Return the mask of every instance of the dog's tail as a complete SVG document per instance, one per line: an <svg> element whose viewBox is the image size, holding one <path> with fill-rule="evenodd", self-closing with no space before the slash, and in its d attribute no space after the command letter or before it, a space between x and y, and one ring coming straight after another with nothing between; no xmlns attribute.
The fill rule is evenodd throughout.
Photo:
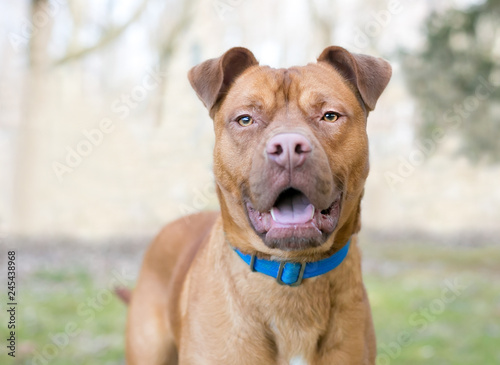
<svg viewBox="0 0 500 365"><path fill-rule="evenodd" d="M116 287L115 286L114 291L118 298L127 305L130 303L132 292L130 289L123 287Z"/></svg>

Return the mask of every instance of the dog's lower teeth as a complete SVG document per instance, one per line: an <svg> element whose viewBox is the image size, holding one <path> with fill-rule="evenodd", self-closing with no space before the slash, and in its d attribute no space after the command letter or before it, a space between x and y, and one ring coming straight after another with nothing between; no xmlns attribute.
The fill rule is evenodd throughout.
<svg viewBox="0 0 500 365"><path fill-rule="evenodd" d="M315 208L313 205L313 207L310 219L312 220L314 217L315 212Z"/></svg>

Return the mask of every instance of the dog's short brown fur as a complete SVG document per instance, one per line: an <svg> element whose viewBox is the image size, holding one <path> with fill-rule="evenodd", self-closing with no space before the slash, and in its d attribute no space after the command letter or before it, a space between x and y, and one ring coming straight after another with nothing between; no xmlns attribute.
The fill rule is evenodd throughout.
<svg viewBox="0 0 500 365"><path fill-rule="evenodd" d="M370 308L362 279L356 233L360 230L360 206L365 180L369 170L366 119L391 77L391 68L385 60L368 56L352 54L340 47L328 47L320 56L317 63L286 69L276 69L260 66L251 52L244 48L232 48L219 58L208 60L189 71L189 80L213 119L215 129L214 170L221 213L200 213L175 221L164 228L146 253L139 280L132 297L127 328L127 361L128 365L147 364L260 364L374 364L376 351ZM342 264L327 274L304 280L299 287L282 286L269 276L251 271L231 247L265 259L310 262L328 257L345 245L352 238L348 255ZM288 188L315 206L314 224L271 228L269 212ZM291 137L304 142L293 142L289 160L275 160ZM327 112L336 112L337 121L325 120ZM275 135L279 140L276 151L270 141ZM326 219L324 226L318 225L319 219Z"/></svg>

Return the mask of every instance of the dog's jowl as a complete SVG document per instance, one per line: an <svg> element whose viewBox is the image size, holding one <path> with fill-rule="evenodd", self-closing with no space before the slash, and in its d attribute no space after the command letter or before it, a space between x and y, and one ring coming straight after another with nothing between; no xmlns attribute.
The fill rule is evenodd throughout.
<svg viewBox="0 0 500 365"><path fill-rule="evenodd" d="M390 79L392 67L380 58L350 53L341 47L329 47L322 52L316 63L284 69L275 69L260 65L252 53L244 48L232 48L219 58L207 60L189 71L188 79L213 119L215 132L214 169L220 212L204 212L181 219L166 226L147 250L138 282L131 299L127 329L127 361L128 365L191 364L237 365L292 364L375 364L376 346L370 308L362 280L357 234L360 228L360 203L369 168L366 126L367 118Z"/></svg>

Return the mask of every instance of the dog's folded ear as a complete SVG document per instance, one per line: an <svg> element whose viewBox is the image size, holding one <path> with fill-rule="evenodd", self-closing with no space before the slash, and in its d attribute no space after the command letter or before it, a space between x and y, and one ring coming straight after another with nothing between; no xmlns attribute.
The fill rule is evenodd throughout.
<svg viewBox="0 0 500 365"><path fill-rule="evenodd" d="M198 96L213 117L212 109L227 91L236 78L244 72L248 68L259 63L252 53L248 49L241 47L236 47L230 49L220 57L208 60L192 68L188 73L188 77L192 87L196 92Z"/></svg>
<svg viewBox="0 0 500 365"><path fill-rule="evenodd" d="M357 89L365 105L369 111L374 109L377 101L390 80L392 73L392 69L389 63L383 59L365 55L351 53L342 47L332 46L325 49L318 58L318 62L326 62L335 67L347 81L352 83Z"/></svg>

